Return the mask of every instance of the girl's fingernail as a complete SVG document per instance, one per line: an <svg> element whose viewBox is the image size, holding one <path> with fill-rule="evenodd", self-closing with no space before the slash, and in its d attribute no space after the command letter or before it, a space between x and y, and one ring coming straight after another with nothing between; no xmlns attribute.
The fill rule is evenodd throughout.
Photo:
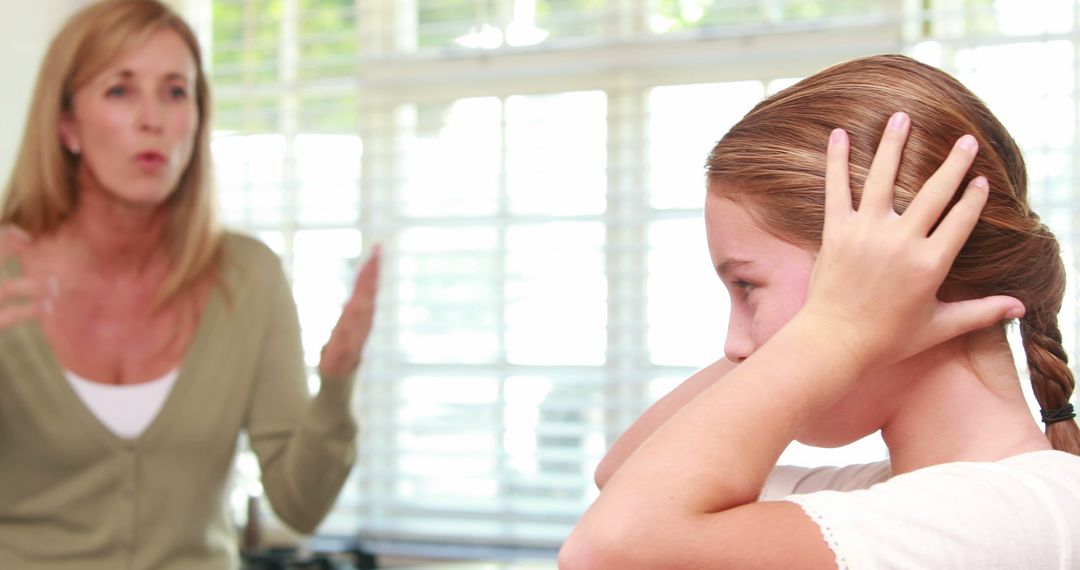
<svg viewBox="0 0 1080 570"><path fill-rule="evenodd" d="M903 112L897 112L891 116L889 123L889 127L894 130L901 130L905 128L909 122L909 118L907 114Z"/></svg>
<svg viewBox="0 0 1080 570"><path fill-rule="evenodd" d="M983 176L978 176L972 180L972 186L984 190L988 188L988 183L987 179Z"/></svg>
<svg viewBox="0 0 1080 570"><path fill-rule="evenodd" d="M1018 318L1023 317L1025 313L1025 309L1022 307L1014 307L1007 312L1006 317L1011 319L1014 318Z"/></svg>
<svg viewBox="0 0 1080 570"><path fill-rule="evenodd" d="M971 135L967 134L960 138L957 144L960 148L971 151L976 150L978 146L976 139Z"/></svg>
<svg viewBox="0 0 1080 570"><path fill-rule="evenodd" d="M845 137L846 133L842 128L836 128L831 131L830 138L830 144L837 144L842 143Z"/></svg>

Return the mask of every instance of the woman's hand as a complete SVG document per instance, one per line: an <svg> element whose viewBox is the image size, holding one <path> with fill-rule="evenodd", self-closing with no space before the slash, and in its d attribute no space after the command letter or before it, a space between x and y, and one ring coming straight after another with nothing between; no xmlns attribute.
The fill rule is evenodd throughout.
<svg viewBox="0 0 1080 570"><path fill-rule="evenodd" d="M345 305L337 323L331 333L330 339L322 349L319 367L321 377L327 379L343 379L351 375L359 365L361 352L371 330L375 311L381 255L381 248L377 245L372 254L360 270L355 281L353 294Z"/></svg>
<svg viewBox="0 0 1080 570"><path fill-rule="evenodd" d="M1024 306L1013 297L997 296L958 302L941 302L936 296L956 257L977 222L988 195L987 179L979 175L968 185L959 201L942 219L941 215L952 198L977 154L977 142L970 134L960 138L942 165L925 184L901 216L892 209L894 181L911 122L905 113L897 113L891 118L871 166L857 211L853 209L848 176L849 141L844 130L836 129L830 137L826 171L826 212L821 251L816 261L803 314L820 320L822 329L847 341L853 349L852 355L867 364L883 365L900 360L954 337L1023 314Z"/></svg>
<svg viewBox="0 0 1080 570"><path fill-rule="evenodd" d="M0 280L0 331L24 321L52 313L53 305L58 289L56 280L27 277ZM20 228L12 225L0 226L0 261L27 249L31 242L30 236Z"/></svg>

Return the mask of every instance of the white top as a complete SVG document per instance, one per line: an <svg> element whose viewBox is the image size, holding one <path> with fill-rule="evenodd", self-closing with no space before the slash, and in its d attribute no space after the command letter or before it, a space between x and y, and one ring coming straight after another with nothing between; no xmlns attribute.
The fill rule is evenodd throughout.
<svg viewBox="0 0 1080 570"><path fill-rule="evenodd" d="M840 570L887 569L1004 569L1051 570L1080 569L1080 457L1059 451L1036 451L1015 456L996 462L959 462L938 465L891 477L887 462L841 468L806 469L798 468L776 468L761 495L763 500L782 499L796 503L819 526Z"/></svg>
<svg viewBox="0 0 1080 570"><path fill-rule="evenodd" d="M158 414L169 394L179 374L179 367L158 379L136 384L124 385L103 384L85 379L70 371L65 371L65 375L76 393L92 413L111 431L120 438L133 439L141 435Z"/></svg>

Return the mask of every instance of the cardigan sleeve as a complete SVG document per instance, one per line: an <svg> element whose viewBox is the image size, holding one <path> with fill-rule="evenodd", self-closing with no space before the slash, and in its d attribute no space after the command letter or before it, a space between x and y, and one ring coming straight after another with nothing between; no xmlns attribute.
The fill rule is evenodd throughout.
<svg viewBox="0 0 1080 570"><path fill-rule="evenodd" d="M324 381L314 398L308 392L296 305L278 259L266 250L272 257L265 270L255 271L254 279L265 279L267 287L252 287L267 293L260 301L265 306L252 308L265 314L265 325L247 421L247 430L251 445L260 462L263 487L275 512L287 524L298 532L309 533L315 529L332 506L355 460L355 441L357 426L349 408L355 378Z"/></svg>

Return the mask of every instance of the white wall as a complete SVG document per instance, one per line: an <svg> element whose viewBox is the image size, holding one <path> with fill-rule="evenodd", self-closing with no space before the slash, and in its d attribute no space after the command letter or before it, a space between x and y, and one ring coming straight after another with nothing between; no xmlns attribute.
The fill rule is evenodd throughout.
<svg viewBox="0 0 1080 570"><path fill-rule="evenodd" d="M19 145L31 96L40 63L51 39L69 15L93 0L38 0L30 1L0 0L0 68L3 72L3 89L0 89L0 190L6 185ZM182 13L189 13L199 4L199 0L164 0Z"/></svg>
<svg viewBox="0 0 1080 570"><path fill-rule="evenodd" d="M85 4L88 0L36 0L32 2L4 2L0 8L0 67L3 71L5 89L0 89L0 180L5 186L12 166L24 126L26 114L40 62L52 36L72 11Z"/></svg>

